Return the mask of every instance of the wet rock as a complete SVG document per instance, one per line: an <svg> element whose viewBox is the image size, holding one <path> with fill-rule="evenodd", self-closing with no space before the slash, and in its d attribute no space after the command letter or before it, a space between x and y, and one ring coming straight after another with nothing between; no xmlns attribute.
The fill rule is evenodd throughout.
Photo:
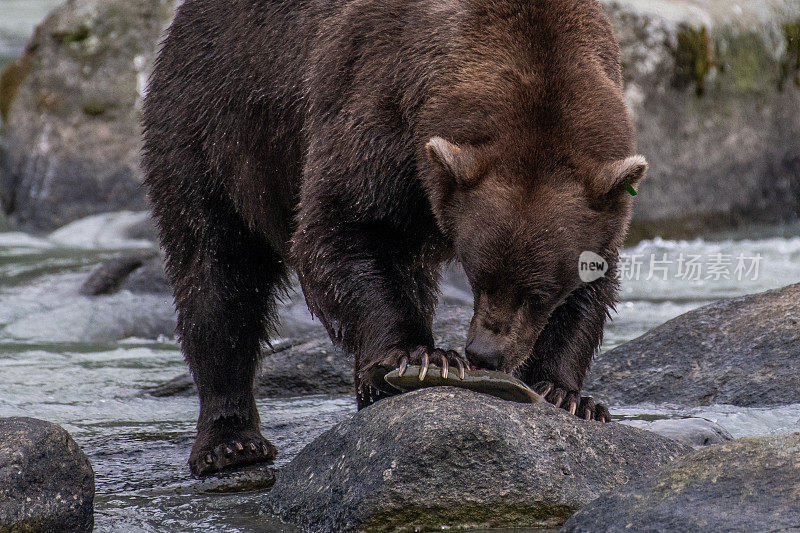
<svg viewBox="0 0 800 533"><path fill-rule="evenodd" d="M443 527L534 527L559 525L577 509L604 493L688 452L691 448L656 434L613 423L586 422L547 404L519 404L460 389L441 387L411 392L380 401L336 426L308 445L282 472L265 505L285 520L309 531L398 530L431 530Z"/></svg>
<svg viewBox="0 0 800 533"><path fill-rule="evenodd" d="M130 273L121 285L119 289L128 291L135 294L165 294L171 296L172 290L165 273L163 256L156 254L156 256L151 258Z"/></svg>
<svg viewBox="0 0 800 533"><path fill-rule="evenodd" d="M797 481L800 477L800 433L785 436L741 439L703 449L684 457L643 479L638 479L590 503L563 525L562 533L597 532L659 531L664 533L738 531L758 532L777 531L796 531L800 522L800 486Z"/></svg>
<svg viewBox="0 0 800 533"><path fill-rule="evenodd" d="M624 424L656 433L695 448L727 442L733 438L727 430L718 424L702 418L685 418L681 419L663 419L650 421L638 420L623 421Z"/></svg>
<svg viewBox="0 0 800 533"><path fill-rule="evenodd" d="M727 228L755 221L796 220L800 209L800 48L800 0L772 0L768 2L731 2L727 0L602 0L621 46L626 101L632 112L637 132L638 150L647 157L651 167L635 203L631 240L656 236L671 238L696 235L711 229Z"/></svg>
<svg viewBox="0 0 800 533"><path fill-rule="evenodd" d="M4 88L0 102L4 132L0 147L0 190L3 207L13 221L26 230L52 229L89 214L128 209L145 209L146 205L139 162L139 121L141 101L161 32L171 20L176 2L156 0L78 0L65 3L51 12L36 30L23 56L4 70L0 85Z"/></svg>
<svg viewBox="0 0 800 533"><path fill-rule="evenodd" d="M213 476L205 477L199 479L195 478L166 487L144 491L146 495L153 497L168 495L178 495L183 496L191 494L201 495L214 494L229 494L259 491L266 492L270 490L275 483L277 470L273 467L266 465L252 465L235 470L219 472Z"/></svg>
<svg viewBox="0 0 800 533"><path fill-rule="evenodd" d="M86 456L65 430L54 424L30 418L16 418L0 418L0 531L73 531L77 532L92 531L93 525L94 474Z"/></svg>
<svg viewBox="0 0 800 533"><path fill-rule="evenodd" d="M800 374L795 370L800 349L800 284L758 294L723 300L690 312L671 320L640 337L607 352L599 354L593 363L585 387L588 393L614 404L657 403L670 403L693 406L717 403L744 406L770 406L800 403Z"/></svg>
<svg viewBox="0 0 800 533"><path fill-rule="evenodd" d="M156 242L154 238L151 218L149 213L145 211L132 212L128 211L121 211L90 216L72 222L51 233L48 238L51 242L70 247L93 249L116 249L144 247L149 248L154 248Z"/></svg>
<svg viewBox="0 0 800 533"><path fill-rule="evenodd" d="M158 251L146 249L122 253L116 257L108 260L97 266L90 274L79 290L81 295L92 296L110 294L118 291L123 284L129 278L130 274L140 268L147 262L157 257ZM145 290L132 292L151 292ZM146 282L143 287L147 288Z"/></svg>
<svg viewBox="0 0 800 533"><path fill-rule="evenodd" d="M354 364L353 357L333 346L326 335L321 335L316 338L292 345L290 340L280 339L273 342L273 349L266 349L255 382L255 394L257 398L276 398L320 394L349 394L354 392L353 370ZM197 392L194 383L189 374L184 374L163 384L146 390L145 393L158 397L179 396L195 396Z"/></svg>
<svg viewBox="0 0 800 533"><path fill-rule="evenodd" d="M123 292L111 295L88 298L76 298L58 307L28 315L9 324L0 330L0 335L4 338L35 340L50 342L113 342L130 337L155 339L161 336L172 337L174 333L176 320L171 295L135 294Z"/></svg>
<svg viewBox="0 0 800 533"><path fill-rule="evenodd" d="M149 294L172 295L172 290L166 277L164 266L164 257L153 249L145 249L136 251L125 252L102 263L93 269L79 290L80 294L91 296L111 294L121 291L127 291L134 294Z"/></svg>

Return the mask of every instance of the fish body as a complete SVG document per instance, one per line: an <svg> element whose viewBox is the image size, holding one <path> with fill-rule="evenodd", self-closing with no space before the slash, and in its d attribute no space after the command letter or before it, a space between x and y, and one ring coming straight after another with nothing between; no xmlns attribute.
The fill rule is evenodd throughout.
<svg viewBox="0 0 800 533"><path fill-rule="evenodd" d="M481 370L467 370L463 379L459 378L456 372L449 372L447 378L442 378L441 368L431 365L425 375L423 381L419 379L420 366L413 365L408 367L401 377L399 369L393 370L385 375L384 380L393 387L404 392L427 387L442 386L449 386L466 389L500 398L509 401L521 403L537 403L544 402L544 399L524 383L511 375L500 372Z"/></svg>

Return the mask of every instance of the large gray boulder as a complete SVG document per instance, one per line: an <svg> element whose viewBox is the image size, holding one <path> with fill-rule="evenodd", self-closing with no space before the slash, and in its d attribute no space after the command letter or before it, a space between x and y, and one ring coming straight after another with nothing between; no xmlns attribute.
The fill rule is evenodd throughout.
<svg viewBox="0 0 800 533"><path fill-rule="evenodd" d="M798 531L800 523L800 433L775 437L747 438L709 447L682 458L643 479L638 479L592 502L571 518L563 527L562 533L625 532L657 532L662 533L747 531L752 532Z"/></svg>
<svg viewBox="0 0 800 533"><path fill-rule="evenodd" d="M800 374L797 370L800 359L800 283L780 289L720 301L682 315L615 349L598 355L591 368L585 386L586 392L613 404L658 403L672 403L688 406L706 405L717 403L745 406L770 406L800 403Z"/></svg>
<svg viewBox="0 0 800 533"><path fill-rule="evenodd" d="M22 229L52 229L89 214L126 209L144 209L146 205L139 162L140 136L140 105L160 34L172 18L175 2L171 0L70 0L54 10L36 30L23 56L5 69L0 84L3 88L0 99L4 135L0 143L0 192L3 208Z"/></svg>
<svg viewBox="0 0 800 533"><path fill-rule="evenodd" d="M93 529L94 474L87 457L65 430L54 424L30 418L0 418L0 532L87 532Z"/></svg>
<svg viewBox="0 0 800 533"><path fill-rule="evenodd" d="M602 0L621 46L626 98L637 129L638 150L647 157L651 167L636 202L631 234L632 240L651 236L682 237L717 228L726 228L752 221L796 220L800 207L800 0Z"/></svg>
<svg viewBox="0 0 800 533"><path fill-rule="evenodd" d="M407 393L378 402L337 425L308 445L283 471L266 500L267 508L287 521L313 532L438 530L443 527L552 527L560 524L575 511L601 494L670 462L692 448L655 434L618 424L583 421L548 404L519 404L452 387L437 387Z"/></svg>

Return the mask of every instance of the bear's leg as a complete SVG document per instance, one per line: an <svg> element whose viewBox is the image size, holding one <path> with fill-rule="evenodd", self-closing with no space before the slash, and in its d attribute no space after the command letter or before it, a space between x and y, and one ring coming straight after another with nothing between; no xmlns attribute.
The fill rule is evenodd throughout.
<svg viewBox="0 0 800 533"><path fill-rule="evenodd" d="M251 231L222 198L203 213L195 205L186 205L187 216L169 219L162 227L162 240L167 256L167 269L173 285L178 316L178 330L184 355L189 365L199 393L200 407L196 440L188 460L194 475L207 475L225 468L271 460L276 454L276 448L261 435L253 391L253 381L260 352L260 344L274 323L275 295L285 281L285 267L279 256L265 239Z"/></svg>
<svg viewBox="0 0 800 533"><path fill-rule="evenodd" d="M602 341L604 323L608 314L608 308L613 305L617 289L613 281L604 278L575 291L552 313L547 324L538 338L532 354L521 371L521 378L549 402L582 418L608 422L611 418L608 410L603 404L597 404L589 397L581 397L582 385L593 355Z"/></svg>
<svg viewBox="0 0 800 533"><path fill-rule="evenodd" d="M381 224L348 225L336 220L326 221L322 213L337 211L320 209L300 217L301 224L294 236L294 253L302 286L311 310L325 325L334 343L340 344L356 356L355 380L358 409L363 408L380 399L398 393L381 378L391 369L408 364L447 366L455 373L466 366L466 360L456 352L435 349L432 332L432 319L437 297L438 260L427 260L395 231ZM307 202L303 209L312 209Z"/></svg>

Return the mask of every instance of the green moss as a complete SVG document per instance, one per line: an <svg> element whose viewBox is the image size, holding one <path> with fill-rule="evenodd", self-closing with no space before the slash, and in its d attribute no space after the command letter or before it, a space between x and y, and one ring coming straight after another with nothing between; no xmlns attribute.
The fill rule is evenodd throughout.
<svg viewBox="0 0 800 533"><path fill-rule="evenodd" d="M706 79L714 65L714 60L711 42L707 28L703 26L698 29L687 24L682 24L678 30L676 46L673 52L675 63L675 70L673 74L672 83L674 87L681 89L693 86L698 97L703 96L706 91Z"/></svg>
<svg viewBox="0 0 800 533"><path fill-rule="evenodd" d="M90 33L89 26L85 24L81 24L73 29L55 32L51 35L59 44L66 45L71 43L84 41L89 37Z"/></svg>
<svg viewBox="0 0 800 533"><path fill-rule="evenodd" d="M84 102L82 108L84 113L90 116L95 117L103 115L107 110L107 106L103 103L98 100L91 99Z"/></svg>
<svg viewBox="0 0 800 533"><path fill-rule="evenodd" d="M441 531L443 526L449 529L499 528L522 527L556 527L561 525L578 509L563 505L541 503L537 505L468 505L441 507L416 506L382 510L372 516L358 528L359 532Z"/></svg>
<svg viewBox="0 0 800 533"><path fill-rule="evenodd" d="M12 62L5 67L0 74L0 118L4 124L7 122L11 106L16 96L19 87L25 79L28 71L26 62L22 57Z"/></svg>
<svg viewBox="0 0 800 533"><path fill-rule="evenodd" d="M795 86L800 87L800 19L793 22L787 23L784 27L784 31L786 40L787 48L781 63L781 73L779 81L779 89L783 90L787 81L792 80Z"/></svg>
<svg viewBox="0 0 800 533"><path fill-rule="evenodd" d="M772 80L774 80L776 70L776 61L773 53L769 51L763 37L756 33L747 32L727 39L724 53L725 75L724 80L725 88L735 94L750 93L760 93L773 90Z"/></svg>

